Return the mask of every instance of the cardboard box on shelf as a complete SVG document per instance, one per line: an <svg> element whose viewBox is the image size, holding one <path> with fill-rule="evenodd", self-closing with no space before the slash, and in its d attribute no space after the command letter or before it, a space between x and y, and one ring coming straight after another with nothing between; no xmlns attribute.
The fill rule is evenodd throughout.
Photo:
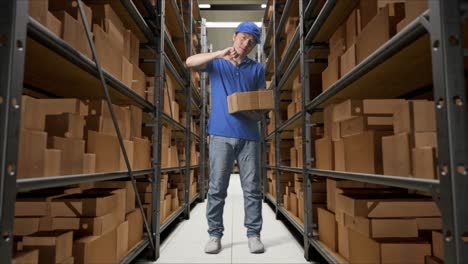
<svg viewBox="0 0 468 264"><path fill-rule="evenodd" d="M142 215L139 208L127 213L125 220L128 221L128 248L130 249L134 247L137 243L143 239L143 220Z"/></svg>
<svg viewBox="0 0 468 264"><path fill-rule="evenodd" d="M54 11L65 11L69 14L79 22L82 23L82 18L79 9L78 5L68 1L54 0L49 0L49 10ZM93 25L92 24L92 10L88 5L83 3L83 7L86 18L86 21L89 26Z"/></svg>
<svg viewBox="0 0 468 264"><path fill-rule="evenodd" d="M333 144L333 149L334 159L333 157L334 163L334 170L339 171L345 171L346 169L345 158L344 141L342 140L338 140L340 141L334 141Z"/></svg>
<svg viewBox="0 0 468 264"><path fill-rule="evenodd" d="M114 191L114 189L121 189L125 190L125 198L123 199L125 202L125 213L129 213L135 209L135 194L132 183L131 181L100 181L102 182L97 182L95 183L94 188L107 189Z"/></svg>
<svg viewBox="0 0 468 264"><path fill-rule="evenodd" d="M82 139L83 137L84 126L85 122L83 116L75 113L65 113L57 115L46 115L45 122L45 130L48 134L48 137L53 137L53 136L69 138L73 138Z"/></svg>
<svg viewBox="0 0 468 264"><path fill-rule="evenodd" d="M14 222L14 235L17 236L24 236L28 235L33 234L40 231L51 231L52 229L51 223L52 221L52 217L48 216L37 216L33 217L31 216L29 217L15 217Z"/></svg>
<svg viewBox="0 0 468 264"><path fill-rule="evenodd" d="M346 38L347 40L346 33L346 25L344 22L342 25L337 28L337 29L330 38L329 41L330 50L329 61L331 61L337 59L343 54L347 47Z"/></svg>
<svg viewBox="0 0 468 264"><path fill-rule="evenodd" d="M351 259L350 258L349 249L349 232L348 228L344 226L345 225L341 223L337 223L338 239L338 253L342 256L347 260Z"/></svg>
<svg viewBox="0 0 468 264"><path fill-rule="evenodd" d="M43 177L45 170L45 157L44 153L46 149L47 143L47 133L39 131L29 130L25 129L21 129L20 132L19 148L18 153L18 173L17 178L24 178Z"/></svg>
<svg viewBox="0 0 468 264"><path fill-rule="evenodd" d="M435 148L431 147L423 147L419 148L412 148L412 174L415 178L438 179L437 169L436 171L437 164L436 153Z"/></svg>
<svg viewBox="0 0 468 264"><path fill-rule="evenodd" d="M348 49L349 50L355 43L358 35L360 34L361 30L361 23L360 10L356 8L351 13L345 23L346 23L346 45Z"/></svg>
<svg viewBox="0 0 468 264"><path fill-rule="evenodd" d="M323 137L323 138L315 140L316 165L316 168L321 169L328 170L333 170L334 160L333 161L334 156L333 147L331 139L327 137Z"/></svg>
<svg viewBox="0 0 468 264"><path fill-rule="evenodd" d="M12 259L12 264L39 264L39 250L37 249L33 249L35 250L30 250L14 252ZM39 1L30 1L33 2L41 2Z"/></svg>
<svg viewBox="0 0 468 264"><path fill-rule="evenodd" d="M94 235L98 236L108 232L116 228L120 224L116 216L116 211L104 215L97 217L82 217L78 218L70 217L54 217L52 221L53 223L52 225L54 230L73 230L75 235L82 236Z"/></svg>
<svg viewBox="0 0 468 264"><path fill-rule="evenodd" d="M327 68L322 72L322 91L325 91L337 81L340 79L340 57L338 56L335 58L330 58L328 64Z"/></svg>
<svg viewBox="0 0 468 264"><path fill-rule="evenodd" d="M361 62L390 39L396 32L396 24L403 19L404 13L404 3L394 3L386 6L378 12L376 16L370 20L362 30L356 42L356 51L357 63ZM361 18L364 19L363 12L361 12ZM362 23L365 24L365 23L362 19ZM394 8L390 8L391 5Z"/></svg>
<svg viewBox="0 0 468 264"><path fill-rule="evenodd" d="M101 64L103 68L117 79L121 80L122 78L123 51L117 44L112 42L112 40L108 34L97 24L93 24L93 29L94 41L97 53L101 61Z"/></svg>
<svg viewBox="0 0 468 264"><path fill-rule="evenodd" d="M57 149L45 149L44 154L44 176L57 176L61 175L61 161L62 151Z"/></svg>
<svg viewBox="0 0 468 264"><path fill-rule="evenodd" d="M21 128L24 129L40 131L44 131L45 125L45 115L42 111L43 107L40 100L34 98L29 96L23 95L21 102Z"/></svg>
<svg viewBox="0 0 468 264"><path fill-rule="evenodd" d="M134 68L133 64L131 64L129 60L124 56L123 56L122 60L121 79L122 83L127 87L132 88L132 83L134 76L133 77L134 72L133 68Z"/></svg>
<svg viewBox="0 0 468 264"><path fill-rule="evenodd" d="M96 171L96 154L92 153L84 153L83 160L83 172L84 174L88 174L95 173Z"/></svg>
<svg viewBox="0 0 468 264"><path fill-rule="evenodd" d="M412 116L413 132L436 132L435 106L434 101L417 100L413 100L415 101L410 101L411 107L412 113L411 111Z"/></svg>
<svg viewBox="0 0 468 264"><path fill-rule="evenodd" d="M440 216L439 210L432 200L425 200L419 197L418 199L410 198L415 196L406 196L402 194L388 195L356 194L346 193L348 194L338 194L336 197L336 210L340 210L352 216L356 216L374 218L401 218L424 217L435 217Z"/></svg>
<svg viewBox="0 0 468 264"><path fill-rule="evenodd" d="M123 36L125 32L125 28L122 22L111 6L110 4L101 4L98 3L94 4L90 4L89 6L91 7L93 14L92 24L96 24L103 28L107 33L110 29L106 27L109 26L109 23L106 23L106 20L111 22L111 23L115 28Z"/></svg>
<svg viewBox="0 0 468 264"><path fill-rule="evenodd" d="M228 110L230 114L243 111L256 110L270 110L274 108L274 101L273 94L274 94L272 90L259 90L257 91L243 92L239 92L229 95L227 99L228 101Z"/></svg>
<svg viewBox="0 0 468 264"><path fill-rule="evenodd" d="M89 109L87 104L78 99L68 98L61 98L59 99L36 99L39 101L42 108L41 111L46 115L58 115L66 113L78 114L82 116L88 115Z"/></svg>
<svg viewBox="0 0 468 264"><path fill-rule="evenodd" d="M328 137L332 138L332 130L333 114L334 104L333 104L326 106L324 109L323 116L324 122L324 136L328 136Z"/></svg>
<svg viewBox="0 0 468 264"><path fill-rule="evenodd" d="M45 26L52 32L56 35L60 37L63 30L62 23L61 21L50 12L47 12L46 21Z"/></svg>
<svg viewBox="0 0 468 264"><path fill-rule="evenodd" d="M406 103L407 101L403 99L365 99L363 100L362 101L362 110L364 115L386 115L390 116L394 114L395 108L400 106L401 105Z"/></svg>
<svg viewBox="0 0 468 264"><path fill-rule="evenodd" d="M68 12L64 11L54 11L53 14L56 17L61 21L62 25L62 31L60 37L71 46L89 58L92 58L92 53L87 41L82 40L87 39L84 27L81 20L80 22L75 18L71 16Z"/></svg>
<svg viewBox="0 0 468 264"><path fill-rule="evenodd" d="M399 176L404 176L408 177L412 175L411 149L409 139L409 135L405 133L395 135L391 136L382 137L382 146L383 170L384 174L388 175Z"/></svg>
<svg viewBox="0 0 468 264"><path fill-rule="evenodd" d="M85 151L85 141L81 139L57 137L53 136L51 141L53 148L61 150L61 175L76 174L83 174L83 159Z"/></svg>
<svg viewBox="0 0 468 264"><path fill-rule="evenodd" d="M377 5L378 0L367 0L365 1L360 1L359 4L359 10L361 21L361 29L364 29L371 20L377 15L378 9L378 3Z"/></svg>
<svg viewBox="0 0 468 264"><path fill-rule="evenodd" d="M335 215L331 212L325 209L319 208L317 209L318 217L318 227L319 239L327 246L333 251L337 251L338 247L337 248L338 240L338 235L337 224L335 220Z"/></svg>
<svg viewBox="0 0 468 264"><path fill-rule="evenodd" d="M353 43L347 50L340 58L340 75L343 76L345 75L353 69L356 65L356 47Z"/></svg>
<svg viewBox="0 0 468 264"><path fill-rule="evenodd" d="M290 166L292 167L296 167L297 165L297 152L296 147L295 149L294 147L290 149Z"/></svg>
<svg viewBox="0 0 468 264"><path fill-rule="evenodd" d="M414 144L411 144L415 146L413 147L419 148L430 147L437 148L437 133L435 132L415 132L414 135Z"/></svg>
<svg viewBox="0 0 468 264"><path fill-rule="evenodd" d="M146 169L151 168L151 143L149 140L136 137L132 138L134 145L134 152L133 157L134 159L133 164L133 169L135 170Z"/></svg>
<svg viewBox="0 0 468 264"><path fill-rule="evenodd" d="M110 213L114 210L117 205L118 201L117 195L109 194L103 193L105 194L74 194L65 196L58 198L52 200L51 205L51 215L55 217L70 217L95 216L102 216L106 214Z"/></svg>
<svg viewBox="0 0 468 264"><path fill-rule="evenodd" d="M101 133L93 131L88 131L88 137L87 148L88 152L96 154L96 172L106 172L120 170L125 170L127 169L125 164L118 140L116 136L108 135ZM124 140L124 143L131 166L133 166L133 141Z"/></svg>
<svg viewBox="0 0 468 264"><path fill-rule="evenodd" d="M73 232L69 231L42 231L23 237L22 242L24 250L30 250L39 249L39 255L38 257L39 263L59 263L65 260L72 255L73 237Z"/></svg>
<svg viewBox="0 0 468 264"><path fill-rule="evenodd" d="M335 105L333 108L332 115L332 121L335 122L340 122L354 118L362 115L362 100L357 100L349 99L347 100Z"/></svg>
<svg viewBox="0 0 468 264"><path fill-rule="evenodd" d="M380 131L374 131L370 130L360 134L344 138L345 162L347 171L354 172L365 173L380 174L383 172L382 157L382 136L390 134L392 132Z"/></svg>
<svg viewBox="0 0 468 264"><path fill-rule="evenodd" d="M145 97L146 82L146 78L145 74L138 66L138 64L134 64L133 67L133 77L131 85L131 89L135 91L136 93L142 97Z"/></svg>
<svg viewBox="0 0 468 264"><path fill-rule="evenodd" d="M423 263L428 264L443 264L444 262L444 261L434 256L425 256L425 262Z"/></svg>
<svg viewBox="0 0 468 264"><path fill-rule="evenodd" d="M289 212L293 215L297 217L298 215L298 205L297 194L291 191L289 199L290 207L290 208Z"/></svg>
<svg viewBox="0 0 468 264"><path fill-rule="evenodd" d="M296 112L296 103L294 102L290 102L292 103L288 104L287 109L287 116L289 120Z"/></svg>
<svg viewBox="0 0 468 264"><path fill-rule="evenodd" d="M350 216L345 213L344 216L344 225L349 228L366 236L372 238L388 238L392 237L401 238L406 237L410 238L414 238L418 237L418 228L416 219L412 218L406 219L372 219L361 217L356 217Z"/></svg>
<svg viewBox="0 0 468 264"><path fill-rule="evenodd" d="M40 23L44 25L46 24L48 9L49 11L49 1L47 0L39 0L35 1L32 1L28 2L29 6L28 8L29 14L29 15Z"/></svg>
<svg viewBox="0 0 468 264"><path fill-rule="evenodd" d="M438 230L442 229L442 221L440 217L425 217L423 218L416 218L416 221L418 226L418 230Z"/></svg>
<svg viewBox="0 0 468 264"><path fill-rule="evenodd" d="M130 127L131 125L130 133L130 137L142 137L142 130L143 120L142 122L143 116L143 112L141 108L132 105L131 107L130 105Z"/></svg>
<svg viewBox="0 0 468 264"><path fill-rule="evenodd" d="M440 259L444 259L444 238L442 232L438 231L432 231L432 248L433 256L434 256Z"/></svg>

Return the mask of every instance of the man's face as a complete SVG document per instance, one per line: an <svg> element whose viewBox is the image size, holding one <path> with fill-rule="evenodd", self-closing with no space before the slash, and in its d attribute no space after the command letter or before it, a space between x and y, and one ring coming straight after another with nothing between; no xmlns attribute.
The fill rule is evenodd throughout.
<svg viewBox="0 0 468 264"><path fill-rule="evenodd" d="M255 38L251 34L240 32L238 33L234 33L233 36L233 42L234 42L233 46L238 54L241 56L245 56L249 54L254 48L256 44Z"/></svg>

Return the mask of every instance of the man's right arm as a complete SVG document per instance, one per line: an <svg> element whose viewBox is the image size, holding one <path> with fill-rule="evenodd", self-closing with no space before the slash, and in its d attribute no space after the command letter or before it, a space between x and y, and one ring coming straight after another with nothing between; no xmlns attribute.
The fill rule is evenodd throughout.
<svg viewBox="0 0 468 264"><path fill-rule="evenodd" d="M236 54L233 48L231 47L230 47L223 50L215 51L217 52L206 53L202 53L193 55L187 58L186 63L187 67L190 67L205 68L207 63L217 58L219 58L232 59Z"/></svg>

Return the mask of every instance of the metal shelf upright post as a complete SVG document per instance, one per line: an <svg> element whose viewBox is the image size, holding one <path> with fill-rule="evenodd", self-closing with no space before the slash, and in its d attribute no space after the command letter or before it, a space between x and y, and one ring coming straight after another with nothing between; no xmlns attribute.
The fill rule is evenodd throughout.
<svg viewBox="0 0 468 264"><path fill-rule="evenodd" d="M200 198L202 202L205 200L207 189L205 185L207 173L208 160L207 157L207 135L206 131L207 125L207 113L208 111L207 106L208 102L207 95L207 82L208 74L205 72L201 72L201 80L200 82L202 103L201 106L201 111L200 128L201 132L200 155L200 165L199 188ZM208 52L207 41L206 19L202 17L201 24L201 52L205 53Z"/></svg>

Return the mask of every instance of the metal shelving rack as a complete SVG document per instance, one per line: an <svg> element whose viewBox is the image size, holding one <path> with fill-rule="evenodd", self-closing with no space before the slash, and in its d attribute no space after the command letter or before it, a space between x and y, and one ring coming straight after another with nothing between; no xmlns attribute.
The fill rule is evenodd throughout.
<svg viewBox="0 0 468 264"><path fill-rule="evenodd" d="M275 36L268 59L264 65L268 70L273 62L272 88L276 90L276 99L291 72L299 63L302 85L302 111L283 123L279 125L279 99L275 100L276 119L274 132L264 136L264 143L274 138L276 143L275 150L276 164L264 165L264 170L275 170L277 183L275 200L270 194L265 194L265 200L273 204L277 213L281 213L304 237L304 257L310 261L318 254L329 263L340 263L339 259L320 242L315 232L316 224L312 222L311 181L313 175L339 179L344 179L430 192L441 211L443 226L445 261L449 263L464 263L468 261L468 245L465 241L468 234L468 209L464 203L467 199L468 181L466 177L468 164L468 112L466 108L467 95L462 57L467 54L463 47L461 26L468 12L465 1L428 1L430 9L422 14L329 88L314 98L310 98L309 90L309 68L324 62L318 55L321 50L328 48L326 43L331 35L350 13L359 1L347 1L327 0L317 15L311 15L317 4L316 0L300 1L300 24L285 57L279 65L276 50L278 40L276 32L281 31L287 10L293 0L288 0L284 5L283 17L278 20L277 7L277 0L268 1L264 19L265 23L269 5L273 5L274 9L266 31L264 51L268 51L267 41L271 36ZM425 63L429 66L432 58L432 73L437 126L439 180L432 180L393 176L314 169L314 156L312 152L314 139L307 128L319 122L318 113L322 111L323 106L337 98L348 98L362 87L364 75L373 75L377 70L385 70L386 63L398 64L398 72L413 72L418 65L407 63L403 60L405 54L411 54L418 57L427 56L418 63ZM302 173L304 177L304 225L298 224L280 204L279 171ZM280 134L300 121L303 133L303 168L291 168L279 165L279 144ZM389 85L385 89L362 90L363 98L394 98L413 91L392 90ZM390 80L392 76L381 76L384 82ZM296 51L293 47L298 40L300 44ZM295 53L293 60L289 60L291 53Z"/></svg>
<svg viewBox="0 0 468 264"><path fill-rule="evenodd" d="M190 165L190 144L192 139L204 146L206 143L204 133L200 136L190 131L190 123L193 107L197 111L204 107L202 97L190 80L190 74L164 30L166 3L180 14L176 1L158 1L156 6L152 6L149 0L139 0L148 15L144 19L132 0L122 0L111 3L120 6L120 10L129 22L131 27L141 39L146 39L147 43L142 43L141 48L151 48L155 50L155 56L153 60L141 59L140 63L154 63L154 76L156 76L154 106L106 71L102 69L104 79L109 89L111 97L121 103L137 105L152 117L153 127L153 169L131 171L134 176L149 175L152 180L153 198L151 211L153 215L149 233L145 233L143 240L119 262L130 263L143 251L149 249L154 240L154 247L150 253L152 260L159 258L160 240L160 233L164 230L176 219L183 215L188 219L191 205L202 197L199 193L189 200L189 170L204 170L205 162L200 161L199 165ZM89 182L120 179L129 179L129 171L73 175L42 178L16 179L16 168L18 151L21 102L25 63L25 55L29 41L37 42L39 47L64 60L72 67L76 67L94 77L96 85L79 92L82 98L99 94L102 88L99 83L99 71L94 61L86 57L32 18L28 16L28 1L12 1L7 1L0 10L0 14L3 18L0 24L0 104L0 119L3 129L0 135L2 171L0 175L0 210L1 214L0 225L0 263L10 263L12 258L13 244L14 203L17 193L53 187L58 187ZM184 171L186 175L186 188L185 203L163 223L159 223L159 196L161 173L173 172ZM186 166L173 168L161 168L161 127L165 122L183 133L186 139ZM165 65L183 88L187 110L187 123L182 125L163 112L162 105ZM185 29L183 21L179 21L186 38L183 43L187 48L186 55L192 55L191 44L192 25ZM195 0L191 0L185 6L192 22L192 5ZM172 53L175 65L164 49L166 43ZM59 97L66 96L66 91L49 91ZM204 185L199 185L200 193L203 193ZM177 69L181 69L182 73L178 73Z"/></svg>

